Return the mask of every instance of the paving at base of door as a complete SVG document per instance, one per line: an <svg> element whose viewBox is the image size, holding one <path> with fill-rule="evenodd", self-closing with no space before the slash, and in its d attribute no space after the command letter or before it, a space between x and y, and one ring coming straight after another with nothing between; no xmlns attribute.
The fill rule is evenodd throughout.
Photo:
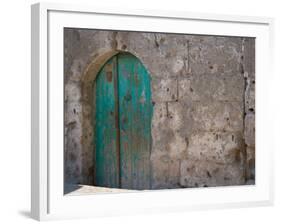
<svg viewBox="0 0 281 224"><path fill-rule="evenodd" d="M65 195L68 196L75 196L84 195L95 194L114 193L124 193L133 192L144 191L142 190L134 190L124 189L112 188L93 186L89 185L71 184L67 184L65 187ZM255 183L251 180L250 180L248 181L247 181L246 185L251 185Z"/></svg>
<svg viewBox="0 0 281 224"><path fill-rule="evenodd" d="M94 194L105 193L112 193L129 192L136 192L137 190L120 189L116 188L110 188L94 186L87 185L83 185L67 184L65 187L65 195L69 196L78 195Z"/></svg>

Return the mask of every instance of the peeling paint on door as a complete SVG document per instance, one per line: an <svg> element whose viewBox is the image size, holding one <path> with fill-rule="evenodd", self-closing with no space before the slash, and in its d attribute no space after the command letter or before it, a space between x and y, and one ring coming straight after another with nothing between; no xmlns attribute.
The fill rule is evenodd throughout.
<svg viewBox="0 0 281 224"><path fill-rule="evenodd" d="M119 53L108 61L99 72L96 82L96 110L95 117L96 121L95 132L96 159L95 160L95 183L97 186L110 187L114 187L130 189L151 189L150 172L151 129L152 110L153 111L151 99L150 80L150 75L140 61L134 55L127 53Z"/></svg>

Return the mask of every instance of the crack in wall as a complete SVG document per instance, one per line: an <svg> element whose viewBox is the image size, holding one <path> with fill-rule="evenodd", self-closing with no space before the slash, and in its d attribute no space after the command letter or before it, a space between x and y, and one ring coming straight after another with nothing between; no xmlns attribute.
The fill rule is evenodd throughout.
<svg viewBox="0 0 281 224"><path fill-rule="evenodd" d="M246 150L245 133L245 125L246 109L245 98L247 82L247 78L245 77L244 62L244 54L245 48L244 43L245 45L245 40L246 39L242 38L241 53L242 53L240 57L240 71L244 78L244 86L243 103L243 142L241 150L242 156L243 154L243 159L244 173L245 183L247 180L247 154Z"/></svg>

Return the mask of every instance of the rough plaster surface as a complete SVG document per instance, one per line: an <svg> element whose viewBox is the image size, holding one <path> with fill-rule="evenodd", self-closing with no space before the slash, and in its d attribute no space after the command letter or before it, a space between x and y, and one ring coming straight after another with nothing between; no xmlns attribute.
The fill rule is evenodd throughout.
<svg viewBox="0 0 281 224"><path fill-rule="evenodd" d="M105 31L66 28L64 32L65 119L65 182L75 184L93 184L94 164L93 127L95 123L92 117L96 107L92 104L94 97L93 91L95 76L103 64L112 56L120 51L130 52L140 59L151 75L151 87L154 110L152 122L151 176L153 189L169 188L237 185L254 182L255 173L255 38L205 36L193 35Z"/></svg>

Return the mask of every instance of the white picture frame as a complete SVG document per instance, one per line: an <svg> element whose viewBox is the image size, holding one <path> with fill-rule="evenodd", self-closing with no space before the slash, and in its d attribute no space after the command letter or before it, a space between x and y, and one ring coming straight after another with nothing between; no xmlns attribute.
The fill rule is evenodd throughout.
<svg viewBox="0 0 281 224"><path fill-rule="evenodd" d="M273 29L273 19L269 18L241 16L220 15L184 12L114 9L103 9L90 6L69 5L48 3L37 3L32 6L32 149L32 167L31 171L32 183L31 214L34 219L41 220L121 215L143 213L182 211L196 209L235 207L242 207L268 205L273 204L273 153L270 138L270 125L268 124L270 116L270 108L266 106L268 101L267 92L270 88L270 81L273 75L272 69ZM256 106L257 110L256 123L256 185L251 185L224 187L166 190L123 193L75 196L64 196L63 191L63 27L91 28L102 29L146 31L155 31L194 34L241 36L256 37Z"/></svg>

